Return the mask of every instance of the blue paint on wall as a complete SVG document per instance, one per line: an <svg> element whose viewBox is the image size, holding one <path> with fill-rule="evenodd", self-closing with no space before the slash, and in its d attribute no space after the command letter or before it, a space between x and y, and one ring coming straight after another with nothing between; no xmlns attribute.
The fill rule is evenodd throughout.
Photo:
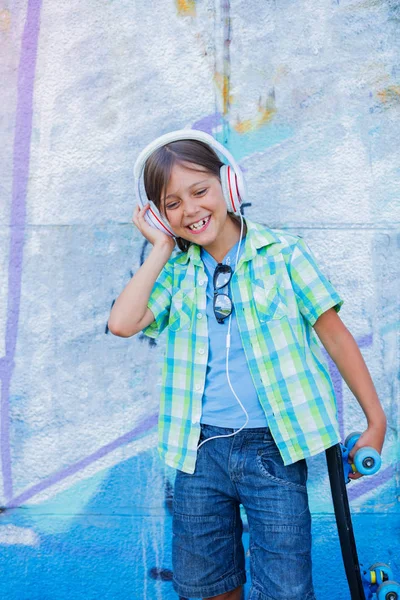
<svg viewBox="0 0 400 600"><path fill-rule="evenodd" d="M171 581L171 505L174 470L163 466L153 450L122 462L113 468L105 471L60 493L50 501L33 506L19 508L2 515L2 527L11 526L35 530L37 538L36 546L0 545L0 594L10 600L69 600L74 597L89 600L126 600L130 598L160 598L164 600L177 600ZM345 577L342 565L335 523L332 515L322 514L313 518L313 536L314 576L317 598L335 600L346 600ZM376 515L357 515L354 522L360 550L360 559L368 566L384 555L395 571L400 569L400 524L396 516ZM87 500L86 506L80 506L76 497ZM247 554L249 539L245 532L244 545ZM247 592L251 583L250 579L246 585ZM245 560L249 568L249 555ZM392 542L388 548L387 539Z"/></svg>

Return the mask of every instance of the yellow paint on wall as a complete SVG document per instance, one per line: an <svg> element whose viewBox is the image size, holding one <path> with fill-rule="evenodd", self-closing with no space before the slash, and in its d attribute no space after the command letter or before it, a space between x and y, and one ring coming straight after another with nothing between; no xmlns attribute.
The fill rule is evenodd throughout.
<svg viewBox="0 0 400 600"><path fill-rule="evenodd" d="M228 112L228 108L233 101L233 97L230 93L230 84L228 76L224 76L218 72L214 74L214 81L222 97L223 107L223 113L225 116Z"/></svg>
<svg viewBox="0 0 400 600"><path fill-rule="evenodd" d="M196 7L195 0L176 0L177 10L178 10L178 14L184 16L195 16L196 14Z"/></svg>
<svg viewBox="0 0 400 600"><path fill-rule="evenodd" d="M381 91L377 92L377 95L380 100L384 103L395 102L400 102L400 86L398 86L392 85Z"/></svg>
<svg viewBox="0 0 400 600"><path fill-rule="evenodd" d="M234 126L234 129L239 133L245 133L256 130L272 119L272 117L276 111L274 110L265 110L262 115L255 118L254 119L238 120Z"/></svg>
<svg viewBox="0 0 400 600"><path fill-rule="evenodd" d="M0 31L9 31L11 24L11 16L10 11L6 9L2 9L1 11L0 9Z"/></svg>
<svg viewBox="0 0 400 600"><path fill-rule="evenodd" d="M257 110L257 115L253 118L241 120L238 118L234 124L234 128L237 132L242 134L256 130L271 121L276 112L274 96L270 95L264 104L261 104L261 98ZM233 102L234 96L229 93L229 86L230 82L228 76L224 76L219 72L214 73L214 82L222 97L223 109L223 115L226 116Z"/></svg>
<svg viewBox="0 0 400 600"><path fill-rule="evenodd" d="M258 105L258 115L252 119L247 119L243 120L237 119L234 128L237 132L243 134L252 131L256 130L264 125L268 122L272 120L273 116L276 112L275 107L265 106Z"/></svg>

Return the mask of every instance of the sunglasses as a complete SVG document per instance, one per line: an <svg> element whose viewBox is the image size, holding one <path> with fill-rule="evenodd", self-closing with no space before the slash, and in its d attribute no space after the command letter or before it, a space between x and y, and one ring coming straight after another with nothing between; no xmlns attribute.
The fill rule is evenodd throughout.
<svg viewBox="0 0 400 600"><path fill-rule="evenodd" d="M232 302L228 294L218 293L218 290L226 286L230 281L233 273L230 265L218 264L215 270L213 278L214 292L213 308L216 319L218 323L223 324L224 320L232 314Z"/></svg>

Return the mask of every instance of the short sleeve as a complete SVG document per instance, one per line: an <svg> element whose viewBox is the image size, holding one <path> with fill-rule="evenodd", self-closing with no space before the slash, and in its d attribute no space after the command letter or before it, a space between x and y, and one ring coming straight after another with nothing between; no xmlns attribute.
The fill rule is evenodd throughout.
<svg viewBox="0 0 400 600"><path fill-rule="evenodd" d="M299 309L304 318L313 326L319 317L325 312L332 307L338 312L344 302L330 281L323 273L318 266L314 255L304 239L299 238L294 248L290 261L289 272Z"/></svg>
<svg viewBox="0 0 400 600"><path fill-rule="evenodd" d="M158 277L151 292L147 306L153 313L155 320L149 325L142 330L143 334L151 338L157 338L162 332L168 324L171 300L172 282L172 276L170 270L165 266Z"/></svg>

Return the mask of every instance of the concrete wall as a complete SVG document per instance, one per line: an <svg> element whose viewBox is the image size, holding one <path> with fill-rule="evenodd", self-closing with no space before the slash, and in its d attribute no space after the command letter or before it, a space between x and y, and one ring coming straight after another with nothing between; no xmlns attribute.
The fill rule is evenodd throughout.
<svg viewBox="0 0 400 600"><path fill-rule="evenodd" d="M389 561L400 578L398 361L399 275L400 4L394 0L317 2L221 0L101 1L6 0L0 4L1 157L0 268L0 375L1 379L0 594L9 600L120 599L167 600L176 598L171 582L171 505L174 471L162 464L155 449L159 375L163 346L140 336L123 340L107 332L106 323L111 305L149 250L130 221L134 206L132 167L139 150L159 134L186 126L210 132L229 147L246 173L250 199L243 212L255 221L303 235L345 300L340 316L359 343L389 420L381 473L352 483L349 490L361 562ZM330 498L324 455L309 460L309 488L314 524L314 578L318 600L344 600L348 597ZM331 363L343 435L367 425L359 405Z"/></svg>

